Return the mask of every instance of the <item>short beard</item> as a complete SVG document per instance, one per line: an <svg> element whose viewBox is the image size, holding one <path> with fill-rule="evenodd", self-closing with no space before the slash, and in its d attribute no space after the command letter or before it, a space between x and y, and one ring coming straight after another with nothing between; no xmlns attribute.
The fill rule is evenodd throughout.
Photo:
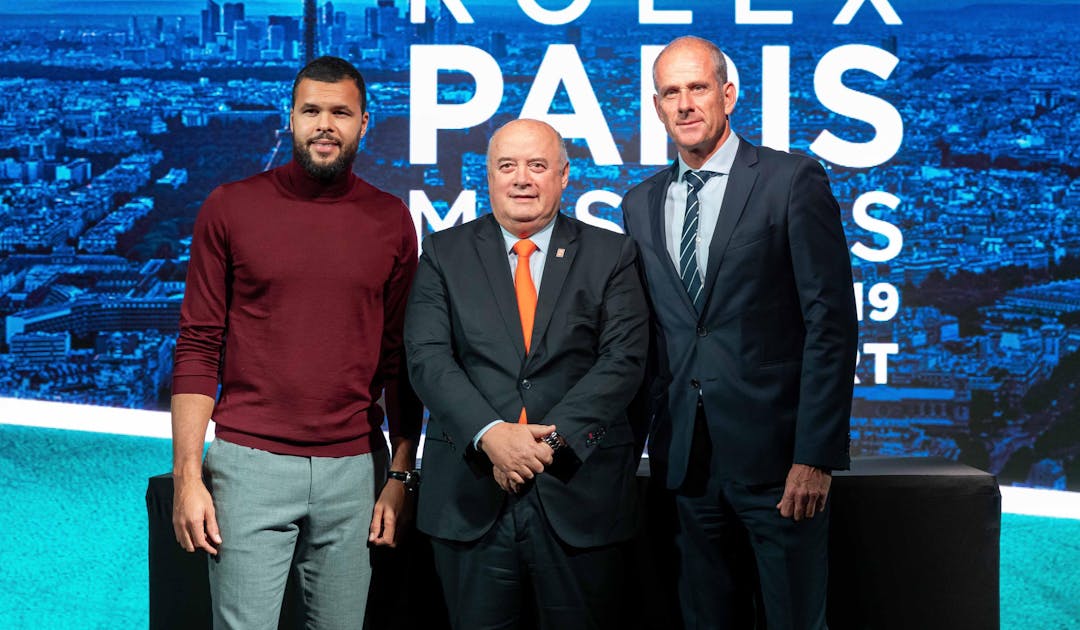
<svg viewBox="0 0 1080 630"><path fill-rule="evenodd" d="M360 139L359 134L352 143L341 144L339 155L335 160L328 164L317 163L311 156L309 147L311 142L321 136L307 140L294 139L293 152L296 160L307 173L314 178L324 183L330 183L351 169L352 165L357 153Z"/></svg>

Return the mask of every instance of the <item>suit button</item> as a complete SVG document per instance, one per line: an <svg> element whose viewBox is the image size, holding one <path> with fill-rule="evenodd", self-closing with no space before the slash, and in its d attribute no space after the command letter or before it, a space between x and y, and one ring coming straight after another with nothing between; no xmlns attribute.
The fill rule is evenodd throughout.
<svg viewBox="0 0 1080 630"><path fill-rule="evenodd" d="M708 335L708 331L706 327L702 326L698 326L696 330L697 336L701 337L705 337Z"/></svg>
<svg viewBox="0 0 1080 630"><path fill-rule="evenodd" d="M527 379L523 379L520 384L523 389L527 390L531 388L531 381Z"/></svg>
<svg viewBox="0 0 1080 630"><path fill-rule="evenodd" d="M690 384L691 388L696 389L700 389L700 383L698 379L691 379Z"/></svg>

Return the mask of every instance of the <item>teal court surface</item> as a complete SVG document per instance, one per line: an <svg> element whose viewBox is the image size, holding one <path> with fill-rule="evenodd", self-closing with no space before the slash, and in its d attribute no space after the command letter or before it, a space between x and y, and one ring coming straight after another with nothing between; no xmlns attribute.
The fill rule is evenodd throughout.
<svg viewBox="0 0 1080 630"><path fill-rule="evenodd" d="M86 629L128 629L148 627L147 517L144 499L148 477L171 470L171 444L166 438L0 424L0 531L4 532L0 553L0 619L5 630ZM1001 628L1008 630L1063 630L1080 626L1080 520L1005 513L1002 518L1001 551ZM161 427L145 433L160 435Z"/></svg>

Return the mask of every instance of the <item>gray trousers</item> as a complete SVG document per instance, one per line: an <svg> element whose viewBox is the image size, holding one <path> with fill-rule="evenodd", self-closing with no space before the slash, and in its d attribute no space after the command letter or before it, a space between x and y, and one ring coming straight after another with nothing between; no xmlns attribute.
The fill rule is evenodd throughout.
<svg viewBox="0 0 1080 630"><path fill-rule="evenodd" d="M276 630L289 570L295 570L307 628L360 630L363 626L372 567L366 541L376 496L385 481L388 454L384 445L371 454L337 458L278 455L216 439L208 449L203 470L214 501L222 539L218 555L209 561L209 580L215 629Z"/></svg>

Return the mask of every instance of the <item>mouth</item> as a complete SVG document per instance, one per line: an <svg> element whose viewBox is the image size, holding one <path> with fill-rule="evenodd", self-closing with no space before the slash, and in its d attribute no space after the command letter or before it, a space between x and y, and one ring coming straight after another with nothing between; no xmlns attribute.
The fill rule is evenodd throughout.
<svg viewBox="0 0 1080 630"><path fill-rule="evenodd" d="M324 138L319 138L308 142L309 147L313 149L315 153L321 156L327 156L334 152L341 144L335 140Z"/></svg>

